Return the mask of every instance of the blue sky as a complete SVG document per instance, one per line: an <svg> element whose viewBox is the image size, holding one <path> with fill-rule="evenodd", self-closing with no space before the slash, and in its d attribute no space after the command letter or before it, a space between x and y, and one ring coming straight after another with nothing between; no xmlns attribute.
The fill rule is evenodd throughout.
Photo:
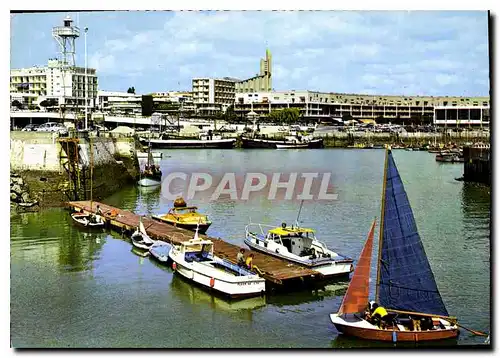
<svg viewBox="0 0 500 358"><path fill-rule="evenodd" d="M221 77L228 76L246 79L259 72L259 61L268 46L273 56L273 89L278 90L313 90L331 92L381 94L489 96L488 15L485 11L257 11L204 12L119 11L107 12L11 14L11 67L15 68L46 64L48 58L55 57L59 48L51 36L51 27L62 24L62 20L68 13L82 28L88 26L88 66L98 69L99 89L123 91L133 85L138 93L172 90L190 90L192 77ZM77 64L84 65L84 43L83 34L77 42Z"/></svg>

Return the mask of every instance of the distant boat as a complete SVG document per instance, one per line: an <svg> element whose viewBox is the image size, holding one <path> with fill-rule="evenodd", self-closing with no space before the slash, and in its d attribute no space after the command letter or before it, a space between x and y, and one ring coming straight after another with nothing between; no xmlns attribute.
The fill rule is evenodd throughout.
<svg viewBox="0 0 500 358"><path fill-rule="evenodd" d="M138 182L138 186L146 187L157 186L161 184L162 173L159 166L155 164L152 151L151 150L151 143L148 147L148 157L147 163L144 168L140 173L140 179Z"/></svg>
<svg viewBox="0 0 500 358"><path fill-rule="evenodd" d="M157 148L197 149L204 148L208 148L229 149L233 148L236 142L236 138L223 138L219 135L206 134L208 135L202 135L198 138L192 139L184 139L181 137L177 136L174 138L168 138L168 135L164 135L162 139L149 139L141 138L140 140L143 142L150 142L152 147Z"/></svg>
<svg viewBox="0 0 500 358"><path fill-rule="evenodd" d="M241 138L242 142L242 148L257 148L280 149L306 149L323 148L323 138L314 139L309 137L287 136L282 140L259 138L252 138L244 136Z"/></svg>
<svg viewBox="0 0 500 358"><path fill-rule="evenodd" d="M153 159L157 160L162 159L163 155L163 153L161 152L151 152ZM137 158L142 159L147 159L149 153L147 152L137 152Z"/></svg>
<svg viewBox="0 0 500 358"><path fill-rule="evenodd" d="M443 339L456 338L459 332L456 318L450 317L439 292L421 240L418 233L414 217L405 190L390 149L386 153L383 187L381 224L379 242L379 256L377 262L376 299L387 311L391 319L391 324L384 328L372 323L363 316L368 305L371 258L374 238L375 220L372 225L347 291L338 312L330 314L330 319L340 333L364 339L384 341L405 341L418 342Z"/></svg>

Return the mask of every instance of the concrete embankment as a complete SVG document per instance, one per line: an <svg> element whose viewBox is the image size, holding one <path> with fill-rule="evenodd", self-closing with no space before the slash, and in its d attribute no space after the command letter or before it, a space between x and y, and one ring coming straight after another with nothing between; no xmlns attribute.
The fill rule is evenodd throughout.
<svg viewBox="0 0 500 358"><path fill-rule="evenodd" d="M93 199L100 199L110 195L124 185L134 182L139 174L139 167L133 138L105 138L97 137L89 139L84 137L76 138L59 138L51 133L37 132L11 132L10 155L11 177L20 178L30 196L30 200L38 202L40 207L47 206L57 206L69 200L80 200L89 199L91 186ZM11 198L20 202L13 194L19 195L11 188Z"/></svg>

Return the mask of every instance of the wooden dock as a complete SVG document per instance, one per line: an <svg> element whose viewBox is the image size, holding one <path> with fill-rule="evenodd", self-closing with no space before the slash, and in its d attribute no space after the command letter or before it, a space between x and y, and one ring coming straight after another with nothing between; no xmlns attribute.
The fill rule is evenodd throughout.
<svg viewBox="0 0 500 358"><path fill-rule="evenodd" d="M260 276L275 284L283 285L307 281L317 281L322 279L322 275L318 272L289 262L284 260L267 255L258 252L252 251L254 255L253 264L258 267L261 272ZM107 205L103 203L93 201L91 206L91 201L72 201L66 203L69 208L75 211L81 211L89 213L95 213L98 205L104 214L107 225L122 233L128 233L136 229L139 224L140 215ZM151 238L164 241L175 244L191 239L195 234L191 231L180 228L142 216L142 221L147 233ZM213 241L214 245L214 254L231 262L236 263L237 254L241 247L224 241L220 238L214 238L199 234L200 237L207 238ZM247 254L249 249L245 248Z"/></svg>

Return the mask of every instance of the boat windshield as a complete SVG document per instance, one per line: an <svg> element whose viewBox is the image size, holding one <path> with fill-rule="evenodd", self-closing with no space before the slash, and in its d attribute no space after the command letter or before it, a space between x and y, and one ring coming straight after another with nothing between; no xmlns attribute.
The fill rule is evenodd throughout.
<svg viewBox="0 0 500 358"><path fill-rule="evenodd" d="M175 208L174 207L173 212L177 214L181 214L196 213L197 207L184 207L180 208Z"/></svg>

